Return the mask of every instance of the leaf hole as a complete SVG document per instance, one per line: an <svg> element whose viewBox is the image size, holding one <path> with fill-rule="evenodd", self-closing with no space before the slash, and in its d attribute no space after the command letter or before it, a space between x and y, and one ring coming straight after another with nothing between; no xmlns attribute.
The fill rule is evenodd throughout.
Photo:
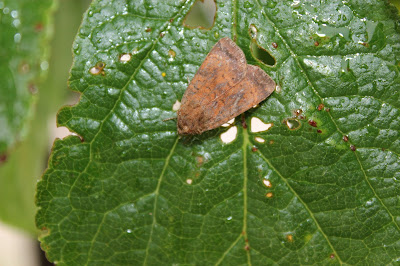
<svg viewBox="0 0 400 266"><path fill-rule="evenodd" d="M251 132L255 133L260 132L266 131L272 127L274 125L271 123L265 123L260 119L256 117L252 117L250 126Z"/></svg>
<svg viewBox="0 0 400 266"><path fill-rule="evenodd" d="M236 139L238 131L238 130L237 126L234 126L230 128L225 132L220 135L220 137L223 143L228 144L232 142Z"/></svg>
<svg viewBox="0 0 400 266"><path fill-rule="evenodd" d="M283 121L284 125L285 123L287 127L291 130L296 130L300 128L301 127L301 123L298 119L294 118L290 118L288 119Z"/></svg>
<svg viewBox="0 0 400 266"><path fill-rule="evenodd" d="M251 43L250 48L252 54L255 59L261 62L266 65L271 66L275 66L276 62L275 58L265 49L258 45L258 43L253 39Z"/></svg>
<svg viewBox="0 0 400 266"><path fill-rule="evenodd" d="M216 6L215 0L196 0L190 9L185 18L183 22L183 26L190 28L199 28L208 30L212 28L214 24L215 20L217 7Z"/></svg>

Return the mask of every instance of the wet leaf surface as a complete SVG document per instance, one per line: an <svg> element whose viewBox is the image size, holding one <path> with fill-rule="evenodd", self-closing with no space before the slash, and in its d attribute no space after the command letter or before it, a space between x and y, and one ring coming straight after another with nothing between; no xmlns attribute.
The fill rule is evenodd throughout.
<svg viewBox="0 0 400 266"><path fill-rule="evenodd" d="M210 30L183 27L183 20L194 1L164 1L140 3L136 1L96 1L87 12L74 45L75 61L71 71L70 87L82 94L78 105L64 108L59 112L58 123L79 134L55 142L48 169L38 185L37 204L39 208L36 225L43 230L42 244L50 259L62 265L109 264L142 264L149 265L192 264L257 265L280 264L395 264L400 256L399 161L399 40L397 11L380 1L332 1L324 2L254 1L218 1L216 20ZM219 39L227 36L231 38L245 51L248 63L258 65L270 75L278 85L275 93L257 107L247 112L244 120L236 119L237 137L226 145L219 136L229 128L219 128L194 137L179 138L175 120L162 121L176 115L176 101L181 99L187 85L211 48ZM277 61L272 68L253 58L250 48L253 40ZM264 132L252 132L250 125L252 116L271 126Z"/></svg>

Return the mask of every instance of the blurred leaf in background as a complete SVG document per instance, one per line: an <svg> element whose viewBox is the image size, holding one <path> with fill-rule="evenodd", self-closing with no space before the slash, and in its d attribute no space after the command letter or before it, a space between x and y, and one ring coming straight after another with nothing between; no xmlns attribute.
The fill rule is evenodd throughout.
<svg viewBox="0 0 400 266"><path fill-rule="evenodd" d="M54 137L50 138L49 127L55 128L55 114L60 107L72 93L67 88L67 78L72 59L71 47L83 14L90 1L72 0L60 0L56 5L49 1L31 1L19 0L1 2L0 16L2 23L0 33L1 49L0 72L0 146L5 153L7 147L13 146L8 152L4 162L0 163L0 220L6 223L22 229L32 234L36 234L34 219L35 208L34 201L35 185L46 165L50 147ZM23 127L25 138L19 140L20 132ZM43 74L48 74L46 80ZM21 142L15 144L16 139Z"/></svg>

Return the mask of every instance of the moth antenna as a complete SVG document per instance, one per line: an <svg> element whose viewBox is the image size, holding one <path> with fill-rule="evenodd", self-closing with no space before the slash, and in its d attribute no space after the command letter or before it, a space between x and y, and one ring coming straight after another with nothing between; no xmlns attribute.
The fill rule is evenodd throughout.
<svg viewBox="0 0 400 266"><path fill-rule="evenodd" d="M161 120L164 122L166 121L173 120L177 119L177 117L174 117L165 119Z"/></svg>

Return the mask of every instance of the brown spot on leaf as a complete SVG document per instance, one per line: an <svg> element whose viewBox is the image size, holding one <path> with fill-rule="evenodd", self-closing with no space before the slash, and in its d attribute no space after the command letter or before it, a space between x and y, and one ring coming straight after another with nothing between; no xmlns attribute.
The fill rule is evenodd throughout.
<svg viewBox="0 0 400 266"><path fill-rule="evenodd" d="M309 125L313 127L317 127L317 123L313 120L309 120L308 123Z"/></svg>
<svg viewBox="0 0 400 266"><path fill-rule="evenodd" d="M348 136L344 135L343 137L343 141L346 142L348 142L349 139Z"/></svg>
<svg viewBox="0 0 400 266"><path fill-rule="evenodd" d="M352 151L356 151L356 146L354 145L350 145L350 148Z"/></svg>
<svg viewBox="0 0 400 266"><path fill-rule="evenodd" d="M324 107L324 104L320 103L322 104L319 104L317 109L319 110L317 111L321 111Z"/></svg>
<svg viewBox="0 0 400 266"><path fill-rule="evenodd" d="M297 109L293 111L294 115L298 117L299 116L302 114L303 110L301 109Z"/></svg>

